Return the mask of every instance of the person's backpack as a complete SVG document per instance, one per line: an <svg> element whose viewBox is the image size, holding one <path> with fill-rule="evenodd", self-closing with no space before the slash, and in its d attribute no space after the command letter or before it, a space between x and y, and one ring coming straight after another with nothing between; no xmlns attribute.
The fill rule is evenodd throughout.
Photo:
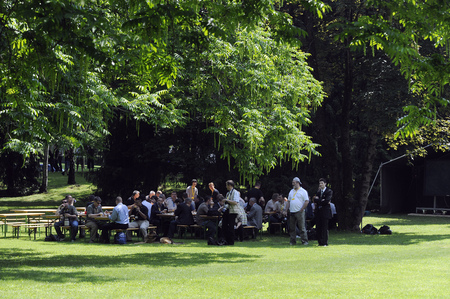
<svg viewBox="0 0 450 299"><path fill-rule="evenodd" d="M379 234L384 234L391 235L392 233L392 231L391 231L389 226L383 225L384 226L380 227L379 231L378 229Z"/></svg>
<svg viewBox="0 0 450 299"><path fill-rule="evenodd" d="M207 244L210 245L218 245L218 243L213 237L209 237Z"/></svg>
<svg viewBox="0 0 450 299"><path fill-rule="evenodd" d="M374 235L378 233L378 231L372 224L368 224L365 226L364 227L361 232L367 234Z"/></svg>
<svg viewBox="0 0 450 299"><path fill-rule="evenodd" d="M126 234L123 232L119 232L115 234L114 239L114 243L117 244L126 244Z"/></svg>
<svg viewBox="0 0 450 299"><path fill-rule="evenodd" d="M312 228L308 230L307 231L308 240L317 240L316 230L313 228Z"/></svg>
<svg viewBox="0 0 450 299"><path fill-rule="evenodd" d="M44 240L45 241L57 241L58 239L56 235L51 234L47 236L46 236Z"/></svg>

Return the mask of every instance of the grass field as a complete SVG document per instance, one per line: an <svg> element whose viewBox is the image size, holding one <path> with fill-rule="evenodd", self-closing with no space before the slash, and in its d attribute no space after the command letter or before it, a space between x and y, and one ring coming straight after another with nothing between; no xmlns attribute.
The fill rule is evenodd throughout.
<svg viewBox="0 0 450 299"><path fill-rule="evenodd" d="M235 298L239 297L264 298L450 298L450 218L442 218L399 215L375 215L364 218L364 224L371 223L378 227L385 224L391 227L393 235L366 235L344 232L330 232L329 247L318 247L315 240L307 246L289 246L289 237L264 235L262 239L238 242L233 246L207 246L205 240L175 240L185 243L179 245L147 244L106 245L102 244L88 244L81 240L74 243L58 242L43 242L43 235L36 241L30 240L26 234L18 239L0 237L0 298L69 298L74 297L97 298Z"/></svg>

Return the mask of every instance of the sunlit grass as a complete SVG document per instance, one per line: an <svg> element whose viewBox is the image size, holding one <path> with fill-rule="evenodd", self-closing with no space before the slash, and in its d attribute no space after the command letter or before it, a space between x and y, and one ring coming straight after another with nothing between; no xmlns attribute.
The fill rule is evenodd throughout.
<svg viewBox="0 0 450 299"><path fill-rule="evenodd" d="M450 253L450 227L448 218L432 218L405 216L373 216L364 218L365 223L371 223L378 227L387 223L393 231L393 235L364 235L346 232L330 232L330 247L317 247L314 240L307 246L291 247L287 236L274 236L264 235L263 239L238 242L232 247L207 246L205 240L175 240L184 243L179 245L145 244L109 245L85 243L79 240L75 243L43 242L43 236L36 242L24 235L21 239L1 238L0 247L0 292L3 298L40 298L46 296L61 298L74 293L81 293L84 297L145 298L231 298L247 296L259 298L275 297L306 298L448 298Z"/></svg>
<svg viewBox="0 0 450 299"><path fill-rule="evenodd" d="M12 209L23 208L46 208L53 207L59 204L62 198L69 194L82 201L95 191L95 186L87 182L81 172L76 172L76 185L67 185L67 176L63 176L59 171L54 173L49 173L48 188L48 193L36 193L30 196L16 197L6 197L0 198L0 212L7 212Z"/></svg>
<svg viewBox="0 0 450 299"><path fill-rule="evenodd" d="M384 225L391 226L393 235L366 235L348 232L330 232L329 247L318 247L316 241L311 241L309 246L289 246L289 238L285 235L272 236L264 234L263 239L250 240L230 246L207 246L205 240L175 239L180 245L146 244L108 245L87 243L83 240L78 240L74 243L62 242L44 242L42 233L35 242L24 232L19 239L13 239L9 230L6 238L0 236L0 298L64 298L78 296L93 298L222 298L252 297L259 298L448 298L450 253L450 218L397 215L374 215L364 218L364 224L371 223L378 228ZM66 177L52 173L49 193L12 199L0 198L2 209L10 209L6 204L14 202L16 207L53 207L53 201L59 201L65 194L70 193L80 198L93 192L93 186L77 177L78 186L66 186Z"/></svg>

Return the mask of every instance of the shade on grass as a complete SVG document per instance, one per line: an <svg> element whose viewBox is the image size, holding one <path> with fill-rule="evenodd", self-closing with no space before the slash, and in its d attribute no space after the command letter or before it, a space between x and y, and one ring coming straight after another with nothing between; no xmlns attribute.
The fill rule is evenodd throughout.
<svg viewBox="0 0 450 299"><path fill-rule="evenodd" d="M329 248L318 247L315 240L307 246L289 246L289 237L264 235L263 239L239 242L229 247L207 246L204 240L183 240L183 245L144 244L110 245L84 243L80 240L75 243L43 242L43 235L39 241L29 240L26 235L18 239L0 238L0 293L2 298L62 298L77 297L100 298L232 298L240 297L273 298L449 298L450 281L450 219L407 216L373 216L364 218L364 222L374 224L377 228L386 223L393 231L393 235L363 235L354 233L330 232Z"/></svg>

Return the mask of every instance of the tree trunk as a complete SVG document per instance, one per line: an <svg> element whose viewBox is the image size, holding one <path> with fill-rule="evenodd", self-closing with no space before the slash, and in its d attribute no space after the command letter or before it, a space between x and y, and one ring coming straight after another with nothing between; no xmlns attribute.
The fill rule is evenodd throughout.
<svg viewBox="0 0 450 299"><path fill-rule="evenodd" d="M71 185L76 184L75 175L75 168L74 153L74 149L72 148L71 147L68 151L69 163L70 165L68 173L68 184Z"/></svg>
<svg viewBox="0 0 450 299"><path fill-rule="evenodd" d="M366 209L368 201L368 194L372 177L373 164L375 159L376 153L376 148L378 137L376 133L370 130L369 137L369 141L366 158L364 164L365 165L363 174L360 182L356 183L356 186L358 186L357 199L358 204L355 211L356 213L356 219L358 222L358 227L362 222L362 218Z"/></svg>
<svg viewBox="0 0 450 299"><path fill-rule="evenodd" d="M353 58L348 46L349 42L346 40L346 52L344 68L344 91L342 105L341 120L340 124L341 130L341 137L338 142L340 150L342 162L341 166L342 172L342 193L338 195L336 207L339 219L339 228L345 230L355 230L355 214L354 214L356 202L354 196L353 183L353 163L351 155L350 122L350 114L353 97L352 99L353 89Z"/></svg>
<svg viewBox="0 0 450 299"><path fill-rule="evenodd" d="M48 184L48 171L49 153L49 144L46 144L44 148L44 155L43 168L43 172L42 183L39 192L41 193L45 193L47 192Z"/></svg>

